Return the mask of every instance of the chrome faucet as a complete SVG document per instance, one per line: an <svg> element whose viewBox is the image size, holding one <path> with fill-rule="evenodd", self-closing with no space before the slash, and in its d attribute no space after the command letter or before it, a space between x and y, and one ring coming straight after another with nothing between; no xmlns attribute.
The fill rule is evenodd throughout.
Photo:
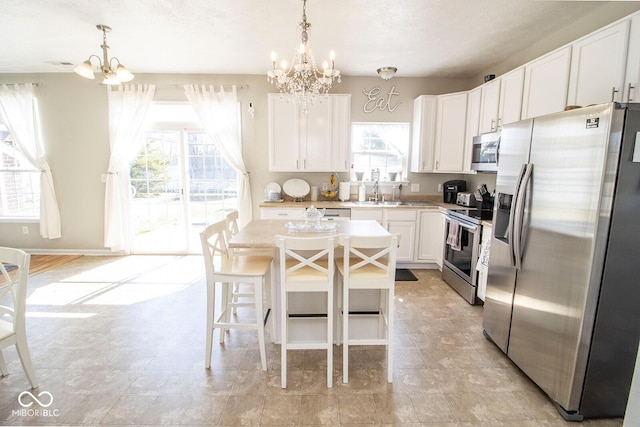
<svg viewBox="0 0 640 427"><path fill-rule="evenodd" d="M373 201L377 202L380 200L379 195L380 197L379 193L378 180L375 180L373 186Z"/></svg>

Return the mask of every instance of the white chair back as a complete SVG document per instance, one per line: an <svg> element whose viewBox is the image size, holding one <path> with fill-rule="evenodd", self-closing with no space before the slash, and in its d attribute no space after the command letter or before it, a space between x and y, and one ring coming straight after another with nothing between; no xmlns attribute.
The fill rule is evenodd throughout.
<svg viewBox="0 0 640 427"><path fill-rule="evenodd" d="M277 236L277 245L280 251L280 273L285 286L296 284L308 288L316 284L325 288L329 280L333 281L334 267L334 259L336 239L332 236L328 237L301 237Z"/></svg>
<svg viewBox="0 0 640 427"><path fill-rule="evenodd" d="M8 374L7 366L1 351L8 346L15 345L21 362L32 388L37 388L37 383L26 338L26 324L25 320L27 289L30 261L30 255L19 249L0 247L0 277L4 278L0 283L0 372L3 376Z"/></svg>
<svg viewBox="0 0 640 427"><path fill-rule="evenodd" d="M0 307L0 319L10 319L13 326L13 332L25 328L26 292L30 261L30 255L21 250L4 247L0 247L0 271L1 275L4 279L4 283L0 284L0 302L7 300ZM15 270L11 275L7 271L10 265Z"/></svg>
<svg viewBox="0 0 640 427"><path fill-rule="evenodd" d="M341 269L345 278L345 282L352 288L364 287L370 289L376 287L387 288L395 282L396 257L399 234L383 236L358 236L340 235L340 243L343 247L342 261L343 265Z"/></svg>

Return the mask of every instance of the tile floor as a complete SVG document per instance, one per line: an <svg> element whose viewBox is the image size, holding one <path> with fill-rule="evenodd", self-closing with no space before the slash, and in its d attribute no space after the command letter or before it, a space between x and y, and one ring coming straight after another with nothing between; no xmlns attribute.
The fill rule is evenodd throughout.
<svg viewBox="0 0 640 427"><path fill-rule="evenodd" d="M420 281L397 283L396 359L393 385L386 384L384 348L362 347L351 350L350 384L341 384L341 350L335 347L335 388L326 389L326 361L322 351L298 351L290 354L288 389L280 389L279 346L268 343L269 371L261 371L255 332L233 330L222 347L214 338L212 370L204 370L204 325L205 319L203 266L198 256L135 256L127 257L83 257L30 279L27 323L30 348L41 387L33 392L41 402L24 409L19 403L19 395L29 387L13 348L3 351L11 374L0 379L0 425L259 425L272 426L299 425L528 426L576 425L562 420L548 399L481 334L482 308L470 306L440 279L439 271L414 270ZM582 426L621 426L622 420L587 420ZM33 402L27 394L20 400L25 404Z"/></svg>

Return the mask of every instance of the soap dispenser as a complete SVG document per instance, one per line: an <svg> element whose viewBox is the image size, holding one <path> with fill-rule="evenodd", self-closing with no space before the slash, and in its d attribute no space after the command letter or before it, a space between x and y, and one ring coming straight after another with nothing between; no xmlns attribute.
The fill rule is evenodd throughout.
<svg viewBox="0 0 640 427"><path fill-rule="evenodd" d="M361 183L358 189L358 201L363 202L365 201L366 195L366 187L363 181Z"/></svg>

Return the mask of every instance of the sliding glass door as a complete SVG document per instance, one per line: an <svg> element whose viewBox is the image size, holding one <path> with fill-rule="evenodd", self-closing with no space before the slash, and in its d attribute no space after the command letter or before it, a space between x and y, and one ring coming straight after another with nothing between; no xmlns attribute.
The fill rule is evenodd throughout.
<svg viewBox="0 0 640 427"><path fill-rule="evenodd" d="M208 224L222 218L237 206L237 174L224 160L208 135L199 130L179 129L157 129L146 132L146 144L130 166L131 190L132 253L162 253L166 254L201 253L199 233Z"/></svg>

